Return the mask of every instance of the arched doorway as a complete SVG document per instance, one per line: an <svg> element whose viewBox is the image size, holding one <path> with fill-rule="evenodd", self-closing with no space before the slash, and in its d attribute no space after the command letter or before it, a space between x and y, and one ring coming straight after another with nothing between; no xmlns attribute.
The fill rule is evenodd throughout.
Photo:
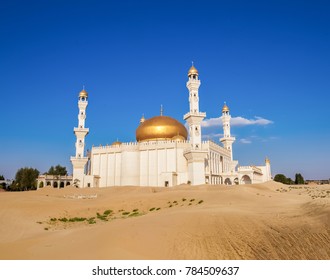
<svg viewBox="0 0 330 280"><path fill-rule="evenodd" d="M232 185L231 180L228 178L226 178L224 182L225 185Z"/></svg>
<svg viewBox="0 0 330 280"><path fill-rule="evenodd" d="M58 188L58 183L56 182L54 182L53 185L54 188Z"/></svg>
<svg viewBox="0 0 330 280"><path fill-rule="evenodd" d="M251 179L248 175L244 175L241 179L241 183L244 184L251 184L252 183Z"/></svg>
<svg viewBox="0 0 330 280"><path fill-rule="evenodd" d="M64 182L61 182L60 184L60 188L64 188Z"/></svg>
<svg viewBox="0 0 330 280"><path fill-rule="evenodd" d="M41 181L39 184L39 188L43 188L44 187L44 183Z"/></svg>

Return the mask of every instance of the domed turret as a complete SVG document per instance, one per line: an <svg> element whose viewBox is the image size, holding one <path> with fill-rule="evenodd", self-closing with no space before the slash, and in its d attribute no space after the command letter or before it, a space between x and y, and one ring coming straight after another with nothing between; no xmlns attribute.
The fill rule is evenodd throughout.
<svg viewBox="0 0 330 280"><path fill-rule="evenodd" d="M198 70L192 65L189 70L188 73L188 77L190 77L192 75L197 75L198 77Z"/></svg>
<svg viewBox="0 0 330 280"><path fill-rule="evenodd" d="M222 113L229 112L229 108L225 103L222 109Z"/></svg>
<svg viewBox="0 0 330 280"><path fill-rule="evenodd" d="M79 94L79 98L87 98L88 96L88 94L85 90L84 88Z"/></svg>
<svg viewBox="0 0 330 280"><path fill-rule="evenodd" d="M115 141L110 145L113 146L120 145L123 143L117 140Z"/></svg>
<svg viewBox="0 0 330 280"><path fill-rule="evenodd" d="M183 124L173 118L166 116L157 116L146 120L140 124L136 131L136 140L139 142L143 141L162 140L170 140L176 137L176 138L180 137L181 140L186 140L188 134L186 129Z"/></svg>

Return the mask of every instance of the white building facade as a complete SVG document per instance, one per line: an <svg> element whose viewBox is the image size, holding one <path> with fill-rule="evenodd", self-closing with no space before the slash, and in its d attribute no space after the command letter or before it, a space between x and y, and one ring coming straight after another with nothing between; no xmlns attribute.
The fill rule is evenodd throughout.
<svg viewBox="0 0 330 280"><path fill-rule="evenodd" d="M89 131L85 126L86 112L88 96L86 90L80 91L78 103L79 112L78 117L78 127L73 129L76 136L76 155L70 159L73 165L73 185L80 187L142 186L152 186L167 187L185 184L197 185L206 184L224 184L229 185L259 183L271 180L270 160L266 159L264 166L244 166L238 167L238 161L233 160L233 153L232 146L235 140L230 133L230 114L228 106L225 104L222 110L223 136L220 141L223 145L210 141L202 141L201 123L207 114L199 111L199 93L200 81L197 69L193 66L188 70L188 80L186 85L189 92L189 111L182 118L187 122L188 132L183 124L168 116L161 115L149 119L141 118L140 123L136 131L136 142L124 143L117 141L110 145L93 147L87 156L84 152L85 146L85 138Z"/></svg>

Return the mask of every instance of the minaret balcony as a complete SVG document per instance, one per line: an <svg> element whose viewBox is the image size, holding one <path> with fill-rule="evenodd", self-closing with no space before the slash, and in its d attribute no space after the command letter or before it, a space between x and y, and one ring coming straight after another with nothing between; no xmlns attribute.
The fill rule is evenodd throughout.
<svg viewBox="0 0 330 280"><path fill-rule="evenodd" d="M89 132L89 128L79 127L75 127L74 130L74 132L84 132L88 133Z"/></svg>
<svg viewBox="0 0 330 280"><path fill-rule="evenodd" d="M192 112L189 112L184 115L184 119L185 119L191 116L202 117L206 118L204 117L206 117L206 113L204 112L196 112L190 111Z"/></svg>

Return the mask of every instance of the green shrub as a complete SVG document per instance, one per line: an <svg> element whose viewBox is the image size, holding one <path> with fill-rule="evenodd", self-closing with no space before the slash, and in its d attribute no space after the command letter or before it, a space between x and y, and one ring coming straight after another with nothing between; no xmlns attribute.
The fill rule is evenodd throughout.
<svg viewBox="0 0 330 280"><path fill-rule="evenodd" d="M97 218L101 220L106 221L108 220L107 217L108 216L102 215L97 212L96 215L97 213Z"/></svg>
<svg viewBox="0 0 330 280"><path fill-rule="evenodd" d="M73 217L75 218L71 218L67 221L72 222L81 222L86 220L86 218L82 217Z"/></svg>
<svg viewBox="0 0 330 280"><path fill-rule="evenodd" d="M136 212L132 212L132 213L128 215L128 217L132 217L141 215L139 212L135 211Z"/></svg>
<svg viewBox="0 0 330 280"><path fill-rule="evenodd" d="M103 214L104 215L108 216L108 215L112 214L113 211L109 209L107 210L105 210Z"/></svg>
<svg viewBox="0 0 330 280"><path fill-rule="evenodd" d="M89 224L95 224L96 223L95 218L96 217L92 217L87 220Z"/></svg>
<svg viewBox="0 0 330 280"><path fill-rule="evenodd" d="M149 211L154 211L155 209L155 207L151 208L150 207Z"/></svg>

